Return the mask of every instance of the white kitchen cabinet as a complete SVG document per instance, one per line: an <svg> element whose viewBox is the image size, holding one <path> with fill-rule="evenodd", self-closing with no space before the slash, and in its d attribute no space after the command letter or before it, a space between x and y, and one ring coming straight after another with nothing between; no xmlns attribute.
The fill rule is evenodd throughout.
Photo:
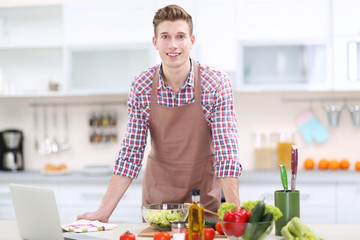
<svg viewBox="0 0 360 240"><path fill-rule="evenodd" d="M236 62L236 41L235 34L236 30L235 19L235 1L231 0L227 1L215 0L207 1L209 0L202 0L200 1L196 1L197 16L195 20L196 24L195 34L196 40L195 44L199 46L199 60L205 64L216 67L222 70L230 73L235 72L237 67Z"/></svg>
<svg viewBox="0 0 360 240"><path fill-rule="evenodd" d="M360 184L358 183L339 183L338 186L337 202L338 206L337 211L338 223L341 224L359 224L360 220L358 216L360 215L360 204L359 206L360 198Z"/></svg>
<svg viewBox="0 0 360 240"><path fill-rule="evenodd" d="M37 6L33 5L25 6L14 6L0 7L0 67L3 73L2 86L0 89L0 94L10 95L31 94L41 92L48 92L48 86L49 82L56 82L62 85L63 79L63 57L62 53L63 49L62 12L62 6L54 4Z"/></svg>
<svg viewBox="0 0 360 240"><path fill-rule="evenodd" d="M237 36L239 40L278 40L321 39L329 37L331 33L331 17L330 10L331 4L330 0L319 0L315 1L309 0L295 0L291 1L285 0L242 0L236 1L237 27Z"/></svg>
<svg viewBox="0 0 360 240"><path fill-rule="evenodd" d="M82 213L92 211L96 211L100 205L103 198L108 187L108 184L98 183L100 184L89 184L79 183L69 184L61 183L59 192L58 201L60 219L63 221L75 221L77 216ZM131 184L117 206L109 220L111 222L141 222L142 220L141 210L142 192L141 184Z"/></svg>
<svg viewBox="0 0 360 240"><path fill-rule="evenodd" d="M153 6L152 1L134 0L125 0L121 1L109 0L93 0L89 1L73 1L64 4L64 21L65 41L67 45L99 45L108 44L131 43L139 43L150 42L153 35L152 26L152 21L153 13L151 10ZM81 12L81 17L78 16Z"/></svg>
<svg viewBox="0 0 360 240"><path fill-rule="evenodd" d="M360 7L360 0L332 0L333 30L333 34L336 36L360 36L360 13L359 15Z"/></svg>
<svg viewBox="0 0 360 240"><path fill-rule="evenodd" d="M360 89L360 35L358 36L354 36L342 37L338 36L334 37L333 43L334 51L333 49L334 69L334 89L341 91L352 91Z"/></svg>
<svg viewBox="0 0 360 240"><path fill-rule="evenodd" d="M7 183L0 183L0 219L10 220L14 220L16 219L10 191L9 184ZM55 197L57 200L60 196L60 192L59 194L58 188L56 184L40 183L33 183L30 182L26 183L20 183L22 184L26 184L39 187L51 189L54 191Z"/></svg>
<svg viewBox="0 0 360 240"><path fill-rule="evenodd" d="M337 223L336 206L336 188L335 184L298 184L297 188L300 192L300 217L304 223L308 224L321 223ZM264 199L266 203L274 205L274 191L282 189L279 178L279 184L269 183L240 183L239 188L240 198L241 202L249 200L255 200Z"/></svg>

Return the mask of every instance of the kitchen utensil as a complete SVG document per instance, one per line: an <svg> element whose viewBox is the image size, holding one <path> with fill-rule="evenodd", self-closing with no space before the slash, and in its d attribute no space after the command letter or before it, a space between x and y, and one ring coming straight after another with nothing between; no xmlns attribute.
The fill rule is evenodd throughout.
<svg viewBox="0 0 360 240"><path fill-rule="evenodd" d="M284 165L280 165L280 167L281 179L284 190L285 191L289 190L288 189L288 183L287 174L286 167Z"/></svg>
<svg viewBox="0 0 360 240"><path fill-rule="evenodd" d="M283 190L277 190L274 194L274 198L275 206L280 209L280 210L283 215L282 217L275 221L275 235L280 236L281 236L281 229L294 217L300 217L300 193L297 189L295 192L288 191L284 192Z"/></svg>
<svg viewBox="0 0 360 240"><path fill-rule="evenodd" d="M59 151L59 145L58 143L56 134L58 130L57 125L57 116L56 107L54 104L53 109L53 134L54 134L53 138L51 142L51 152L54 153L58 153Z"/></svg>
<svg viewBox="0 0 360 240"><path fill-rule="evenodd" d="M298 149L297 147L293 145L292 147L291 160L291 169L292 173L291 184L291 191L294 192L296 187L296 178L297 174L298 160Z"/></svg>
<svg viewBox="0 0 360 240"><path fill-rule="evenodd" d="M60 147L62 151L65 151L69 149L70 148L69 139L69 134L68 117L68 113L67 106L66 103L63 107L63 117L64 131L65 137L64 141L61 145Z"/></svg>
<svg viewBox="0 0 360 240"><path fill-rule="evenodd" d="M354 126L359 127L360 125L360 105L352 105L354 106L349 106L349 111L351 115L353 123Z"/></svg>
<svg viewBox="0 0 360 240"><path fill-rule="evenodd" d="M210 210L206 209L204 209L204 212L210 213L210 214L218 216L218 214ZM191 206L193 204L189 203L183 203L187 206Z"/></svg>
<svg viewBox="0 0 360 240"><path fill-rule="evenodd" d="M34 122L34 138L35 150L39 150L38 133L38 110L37 106L34 106L34 117L33 115L34 119L33 118Z"/></svg>
<svg viewBox="0 0 360 240"><path fill-rule="evenodd" d="M41 142L39 146L39 153L42 154L46 155L51 154L51 145L52 141L48 136L48 121L47 110L45 106L43 108L43 118L44 134L44 138Z"/></svg>
<svg viewBox="0 0 360 240"><path fill-rule="evenodd" d="M328 105L330 106L326 106L325 109L327 113L328 122L330 127L334 127L338 126L339 121L339 117L342 110L342 106L334 105Z"/></svg>

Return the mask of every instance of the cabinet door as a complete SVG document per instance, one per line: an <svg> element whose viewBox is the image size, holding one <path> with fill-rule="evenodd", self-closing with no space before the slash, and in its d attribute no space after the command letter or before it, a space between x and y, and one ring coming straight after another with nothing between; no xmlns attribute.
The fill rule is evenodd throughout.
<svg viewBox="0 0 360 240"><path fill-rule="evenodd" d="M196 26L195 32L196 40L195 44L199 46L199 56L201 61L205 64L216 67L228 72L235 72L236 68L236 50L235 29L236 31L235 22L235 1L207 0L202 0L200 1L196 1L197 5Z"/></svg>
<svg viewBox="0 0 360 240"><path fill-rule="evenodd" d="M360 7L360 0L332 0L333 6L332 5L333 12L333 31L334 35L360 35L360 13L359 15Z"/></svg>
<svg viewBox="0 0 360 240"><path fill-rule="evenodd" d="M266 39L297 39L320 38L329 37L331 28L330 23L330 0L320 0L316 1L308 0L296 0L292 1L284 0L242 0L237 2L237 32L238 38L242 40L257 39L265 40Z"/></svg>
<svg viewBox="0 0 360 240"><path fill-rule="evenodd" d="M336 186L333 184L298 184L298 189L300 192L300 217L305 224L323 224L325 223L332 224L336 223ZM240 183L239 188L240 198L241 202L249 200L260 200L264 199L267 204L274 205L274 191L281 189L281 185L272 183Z"/></svg>
<svg viewBox="0 0 360 240"><path fill-rule="evenodd" d="M352 91L360 89L360 36L355 37L335 37L333 41L334 51L333 49L334 63L334 86L335 90L347 90Z"/></svg>
<svg viewBox="0 0 360 240"><path fill-rule="evenodd" d="M338 207L337 211L339 222L338 220L338 224L360 224L360 220L358 216L360 215L360 204L359 206L360 198L360 184L358 183L350 183L348 184L338 184L338 197L337 199L338 203Z"/></svg>
<svg viewBox="0 0 360 240"><path fill-rule="evenodd" d="M152 23L153 12L151 11L152 7L152 1L132 0L125 0L121 1L107 0L103 1L97 0L91 1L73 1L64 5L64 28L66 39L66 43L71 45L111 44L128 43L151 42L151 37L153 36Z"/></svg>

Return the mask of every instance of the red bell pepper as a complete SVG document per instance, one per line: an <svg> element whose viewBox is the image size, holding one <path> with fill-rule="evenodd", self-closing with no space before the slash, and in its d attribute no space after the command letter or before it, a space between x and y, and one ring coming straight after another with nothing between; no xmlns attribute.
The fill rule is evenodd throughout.
<svg viewBox="0 0 360 240"><path fill-rule="evenodd" d="M224 223L224 228L223 230L228 234L226 235L238 237L242 236L245 230L247 219L248 221L248 215L246 210L240 208L240 209L233 211L229 211L225 213L223 220L226 222L232 222L230 223ZM239 224L231 224L233 223L241 223Z"/></svg>

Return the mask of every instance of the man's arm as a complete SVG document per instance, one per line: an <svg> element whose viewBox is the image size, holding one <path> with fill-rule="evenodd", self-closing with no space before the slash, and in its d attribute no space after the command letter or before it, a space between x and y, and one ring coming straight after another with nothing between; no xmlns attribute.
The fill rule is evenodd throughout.
<svg viewBox="0 0 360 240"><path fill-rule="evenodd" d="M124 194L132 181L132 179L124 176L113 174L108 188L106 193L103 198L100 206L97 211L93 212L89 212L82 214L77 217L78 221L79 219L94 220L98 220L107 223L112 213L116 207L121 198Z"/></svg>
<svg viewBox="0 0 360 240"><path fill-rule="evenodd" d="M239 191L238 182L238 178L234 177L222 177L224 178L220 178L221 185L226 202L233 203L238 206L239 204L240 206Z"/></svg>

